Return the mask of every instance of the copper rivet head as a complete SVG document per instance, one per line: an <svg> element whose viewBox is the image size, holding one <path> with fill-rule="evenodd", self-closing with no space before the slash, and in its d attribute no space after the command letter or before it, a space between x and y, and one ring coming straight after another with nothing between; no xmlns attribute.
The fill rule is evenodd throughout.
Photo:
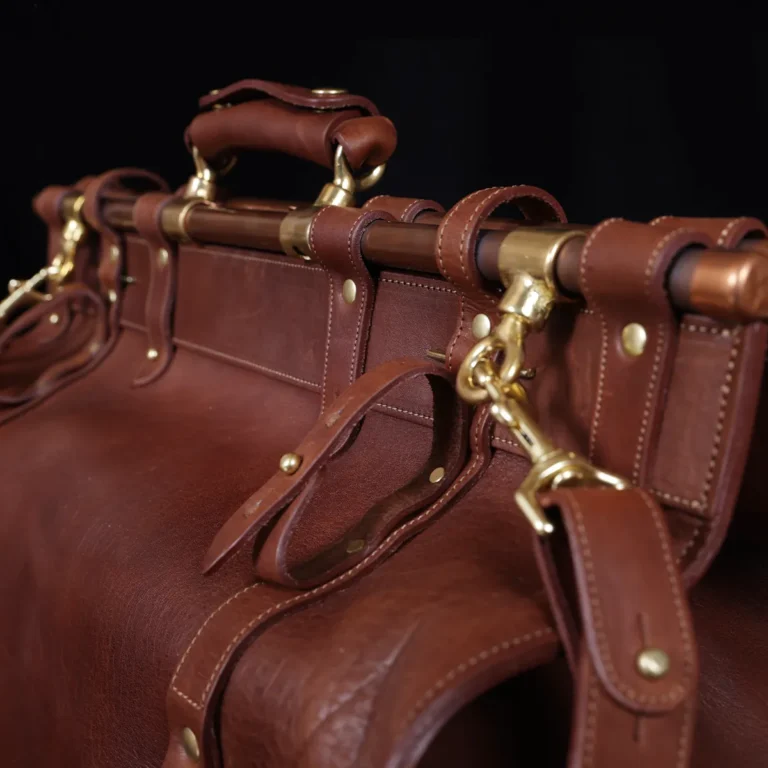
<svg viewBox="0 0 768 768"><path fill-rule="evenodd" d="M346 279L343 284L342 293L345 302L349 304L353 304L356 298L357 287L354 281L350 279Z"/></svg>
<svg viewBox="0 0 768 768"><path fill-rule="evenodd" d="M152 360L153 360L157 359L158 355L159 355L158 350L153 348L149 348L147 351L146 355L147 359Z"/></svg>
<svg viewBox="0 0 768 768"><path fill-rule="evenodd" d="M60 317L57 313L53 313L49 316L49 320L51 324L58 324L60 321Z"/></svg>
<svg viewBox="0 0 768 768"><path fill-rule="evenodd" d="M440 483L444 479L445 475L445 471L444 467L437 467L430 473L429 478L430 482L434 484Z"/></svg>
<svg viewBox="0 0 768 768"><path fill-rule="evenodd" d="M485 314L478 314L473 318L472 325L472 330L473 336L477 339L482 339L489 335L491 330L491 322L489 317Z"/></svg>
<svg viewBox="0 0 768 768"><path fill-rule="evenodd" d="M647 341L647 333L644 327L638 323L630 323L623 328L621 336L622 346L626 354L635 357L642 355L644 351Z"/></svg>
<svg viewBox="0 0 768 768"><path fill-rule="evenodd" d="M197 737L189 727L185 727L182 731L182 741L184 750L188 757L196 762L199 761L200 753Z"/></svg>
<svg viewBox="0 0 768 768"><path fill-rule="evenodd" d="M670 667L670 660L668 654L660 648L646 648L639 653L636 660L636 666L640 675L649 680L657 680L663 678L668 674Z"/></svg>
<svg viewBox="0 0 768 768"><path fill-rule="evenodd" d="M113 262L117 262L120 254L119 249L117 246L113 245L110 249L110 257Z"/></svg>
<svg viewBox="0 0 768 768"><path fill-rule="evenodd" d="M340 95L349 92L345 89L341 88L333 88L327 87L325 88L318 88L312 89L312 94L319 96L325 96Z"/></svg>
<svg viewBox="0 0 768 768"><path fill-rule="evenodd" d="M352 554L360 551L364 548L366 543L364 539L355 539L348 542L346 549L347 554Z"/></svg>
<svg viewBox="0 0 768 768"><path fill-rule="evenodd" d="M162 248L158 251L157 257L158 259L158 263L160 267L164 267L167 265L169 258L169 254L168 249Z"/></svg>
<svg viewBox="0 0 768 768"><path fill-rule="evenodd" d="M112 290L111 289L108 293L108 298L111 303L115 303L117 300L117 295L116 291Z"/></svg>
<svg viewBox="0 0 768 768"><path fill-rule="evenodd" d="M289 452L282 456L279 463L280 470L286 474L291 475L297 471L301 465L302 461L302 457L295 453Z"/></svg>

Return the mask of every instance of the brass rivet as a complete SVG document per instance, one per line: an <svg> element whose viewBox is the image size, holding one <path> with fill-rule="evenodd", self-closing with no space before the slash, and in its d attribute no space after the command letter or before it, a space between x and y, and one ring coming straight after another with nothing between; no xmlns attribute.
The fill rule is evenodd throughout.
<svg viewBox="0 0 768 768"><path fill-rule="evenodd" d="M628 355L636 357L643 354L647 340L647 334L645 329L640 323L630 323L623 328L621 336L622 344L624 350Z"/></svg>
<svg viewBox="0 0 768 768"><path fill-rule="evenodd" d="M444 467L437 467L430 473L429 478L430 482L434 484L440 483L444 479L445 475L445 471Z"/></svg>
<svg viewBox="0 0 768 768"><path fill-rule="evenodd" d="M364 539L354 539L347 544L346 551L349 555L360 551L364 548L366 543Z"/></svg>
<svg viewBox="0 0 768 768"><path fill-rule="evenodd" d="M326 88L318 88L312 89L312 94L320 96L328 96L346 94L348 91L342 88L333 88L330 87Z"/></svg>
<svg viewBox="0 0 768 768"><path fill-rule="evenodd" d="M491 326L490 318L485 314L478 314L473 318L472 325L472 331L475 338L480 339L484 338L490 334Z"/></svg>
<svg viewBox="0 0 768 768"><path fill-rule="evenodd" d="M664 677L668 674L670 667L670 660L668 654L660 648L646 648L638 654L636 664L638 672L644 677L651 680L656 680Z"/></svg>
<svg viewBox="0 0 768 768"><path fill-rule="evenodd" d="M209 92L209 95L217 95L220 91L220 89L216 88L218 89L214 89Z"/></svg>
<svg viewBox="0 0 768 768"><path fill-rule="evenodd" d="M345 302L349 304L353 304L356 298L357 287L354 281L350 279L346 279L343 284L342 294Z"/></svg>
<svg viewBox="0 0 768 768"><path fill-rule="evenodd" d="M58 314L54 313L53 313L49 316L49 320L51 324L57 324L60 322L60 318Z"/></svg>
<svg viewBox="0 0 768 768"><path fill-rule="evenodd" d="M157 350L153 348L149 348L147 351L146 355L147 359L151 360L155 360L158 356L159 355L158 350Z"/></svg>
<svg viewBox="0 0 768 768"><path fill-rule="evenodd" d="M279 463L280 470L286 474L291 475L297 471L301 465L302 461L302 457L295 453L289 452L282 456Z"/></svg>
<svg viewBox="0 0 768 768"><path fill-rule="evenodd" d="M189 727L185 727L182 731L182 741L185 752L189 758L196 762L199 761L200 755L198 740L194 733Z"/></svg>
<svg viewBox="0 0 768 768"><path fill-rule="evenodd" d="M8 292L10 293L16 290L22 283L22 281L17 279L11 279L8 283Z"/></svg>
<svg viewBox="0 0 768 768"><path fill-rule="evenodd" d="M113 244L110 249L110 257L113 262L117 262L119 258L120 254L119 248Z"/></svg>
<svg viewBox="0 0 768 768"><path fill-rule="evenodd" d="M161 268L166 266L168 262L169 258L169 253L167 249L161 248L158 252L157 256L158 260L158 263Z"/></svg>
<svg viewBox="0 0 768 768"><path fill-rule="evenodd" d="M116 291L112 290L111 289L108 293L108 298L111 303L115 303L117 300L117 295Z"/></svg>

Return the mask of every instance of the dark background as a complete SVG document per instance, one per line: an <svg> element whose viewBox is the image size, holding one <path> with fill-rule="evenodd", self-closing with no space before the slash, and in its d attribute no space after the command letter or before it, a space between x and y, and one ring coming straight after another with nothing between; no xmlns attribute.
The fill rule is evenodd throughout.
<svg viewBox="0 0 768 768"><path fill-rule="evenodd" d="M615 215L643 221L661 214L768 216L768 195L763 184L768 170L768 59L759 40L723 34L727 43L678 35L672 38L535 36L520 28L514 36L494 38L353 38L346 34L319 33L313 38L286 36L285 27L253 26L209 10L210 21L191 32L159 24L157 14L131 25L132 6L122 6L120 23L107 17L96 29L58 4L21 3L4 31L19 53L5 74L5 112L11 135L4 141L3 216L5 247L0 268L1 278L32 274L44 260L44 230L29 207L33 195L49 183L71 184L82 176L121 166L140 166L159 172L173 187L182 183L193 168L181 136L201 94L248 76L310 86L340 86L370 97L399 129L399 148L375 192L435 198L447 206L480 187L524 183L543 187L559 198L571 220L587 224ZM233 189L249 196L311 200L329 173L290 158L263 155L244 158L230 176Z"/></svg>

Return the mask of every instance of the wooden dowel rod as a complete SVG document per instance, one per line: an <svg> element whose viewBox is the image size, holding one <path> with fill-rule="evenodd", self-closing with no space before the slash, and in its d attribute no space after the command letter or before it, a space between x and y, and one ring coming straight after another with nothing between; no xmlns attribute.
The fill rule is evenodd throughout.
<svg viewBox="0 0 768 768"><path fill-rule="evenodd" d="M760 287L768 285L768 247L764 241L748 242L740 251L714 252L698 248L687 249L674 262L668 278L668 290L673 304L678 310L698 313L736 322L768 319L768 292ZM272 203L269 210L258 210L252 207L232 209L199 206L192 209L185 220L188 233L197 242L256 249L282 253L279 238L280 224L285 214L278 203ZM362 243L363 256L371 262L386 267L428 273L438 273L434 252L438 214L431 214L414 224L375 222L368 228ZM497 257L500 243L510 230L525 224L511 220L503 222L503 230L497 220L479 233L477 255L478 269L490 281L499 281ZM574 295L580 295L579 274L580 240L571 240L561 251L556 266L557 278L563 288ZM129 231L133 230L131 201L116 200L105 203L104 216L113 227Z"/></svg>

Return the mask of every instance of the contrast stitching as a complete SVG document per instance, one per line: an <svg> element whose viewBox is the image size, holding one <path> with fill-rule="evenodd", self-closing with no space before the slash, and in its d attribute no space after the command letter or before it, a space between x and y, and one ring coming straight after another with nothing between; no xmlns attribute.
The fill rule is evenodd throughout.
<svg viewBox="0 0 768 768"><path fill-rule="evenodd" d="M595 448L600 420L607 363L608 344L607 331L607 323L600 307L594 306L599 318L601 329L601 347L599 371L597 393L590 433L589 452L588 456L591 462L594 458ZM588 238L582 250L579 269L581 286L588 304L595 304L594 299L586 277L586 257L595 240L596 236L605 228L611 224L621 220L617 218L612 218L603 222L594 229Z"/></svg>
<svg viewBox="0 0 768 768"><path fill-rule="evenodd" d="M192 639L180 660L176 668L171 681L171 688L183 698L195 707L195 702L193 701L175 686L175 684L181 669L185 662L191 650L206 627L215 616L228 605L245 593L263 584L258 582L238 591L209 614Z"/></svg>
<svg viewBox="0 0 768 768"><path fill-rule="evenodd" d="M682 548L677 556L676 561L679 565L681 563L688 552L694 545L700 533L704 523L702 519L698 518L697 517L695 525L690 538Z"/></svg>
<svg viewBox="0 0 768 768"><path fill-rule="evenodd" d="M329 292L327 332L324 360L323 376L321 400L321 410L325 410L326 400L327 378L330 348L332 333L333 303L334 303L333 278L329 270L322 266L329 280ZM311 252L316 255L315 242L315 225L319 218L331 208L330 206L320 210L312 219L309 230L309 243Z"/></svg>
<svg viewBox="0 0 768 768"><path fill-rule="evenodd" d="M371 198L367 201L363 207L366 211L371 210L371 207L375 201L385 198L389 198L390 196L384 194L380 194Z"/></svg>
<svg viewBox="0 0 768 768"><path fill-rule="evenodd" d="M685 693L685 689L680 683L672 686L669 693L654 695L640 694L619 679L613 661L611 649L603 628L605 624L589 540L583 516L579 502L572 491L565 491L574 514L578 536L582 548L588 596L593 615L594 632L606 673L614 686L629 698L641 704L671 703L680 699ZM683 680L687 681L690 673L688 655L690 651L690 638L684 622L679 591L674 576L674 565L671 558L668 544L664 537L656 507L644 493L640 492L640 496L650 511L661 544L662 554L670 581L673 602L680 626L681 637L686 658Z"/></svg>
<svg viewBox="0 0 768 768"><path fill-rule="evenodd" d="M552 628L548 627L524 634L496 644L472 656L468 659L454 667L430 687L420 698L409 712L404 721L406 726L412 723L429 702L434 699L437 695L446 685L462 675L470 669L498 654L553 633Z"/></svg>
<svg viewBox="0 0 768 768"><path fill-rule="evenodd" d="M459 292L454 289L440 286L424 284L382 277L379 282L389 283L435 291L447 293L455 295Z"/></svg>
<svg viewBox="0 0 768 768"><path fill-rule="evenodd" d="M323 269L316 265L303 263L284 256L281 258L277 253L275 258L268 258L255 255L236 253L238 252L220 251L213 249L213 252L216 258L230 258L242 260L248 262L258 262L269 266L284 267L319 272Z"/></svg>
<svg viewBox="0 0 768 768"><path fill-rule="evenodd" d="M589 680L587 696L587 710L588 714L587 719L583 750L582 762L583 768L591 768L594 764L594 756L596 740L598 700L598 683L595 670L591 670L589 674Z"/></svg>
<svg viewBox="0 0 768 768"><path fill-rule="evenodd" d="M650 223L651 226L656 226L661 223L668 220L672 219L677 217L670 215L662 215L652 220Z"/></svg>
<svg viewBox="0 0 768 768"><path fill-rule="evenodd" d="M667 501L696 510L701 509L701 502L697 500L692 500L676 495L665 492L652 488L648 491L654 495Z"/></svg>
<svg viewBox="0 0 768 768"><path fill-rule="evenodd" d="M388 547L390 543L425 519L452 499L452 495L474 471L482 455L477 452L472 464L460 475L443 495L426 510L394 531L373 551L354 567L323 585L272 606L248 622L236 635L219 658L203 692L200 702L196 703L176 688L173 689L196 709L202 709L208 694L229 653L245 634L263 618L269 617L282 607L287 607L303 599L308 598L319 592L331 589L334 585L350 579L380 553ZM473 439L477 444L480 425L479 419L475 427ZM229 599L228 603L247 590L243 590Z"/></svg>
<svg viewBox="0 0 768 768"><path fill-rule="evenodd" d="M501 187L494 187L489 190L486 190L487 194L476 206L466 221L461 234L459 246L459 264L465 279L471 283L473 282L467 270L467 262L469 258L469 244L466 237L470 227L480 223L475 219L480 209L492 201L499 190L504 189ZM506 201L503 200L482 217L485 218ZM465 241L467 241L467 250L466 255L464 252Z"/></svg>
<svg viewBox="0 0 768 768"><path fill-rule="evenodd" d="M680 328L692 332L713 335L718 335L726 338L731 336L731 329L723 328L702 326L698 326L691 323L683 323Z"/></svg>
<svg viewBox="0 0 768 768"><path fill-rule="evenodd" d="M182 347L209 354L213 357L223 359L232 362L239 363L247 367L295 382L303 384L315 389L320 389L319 383L300 378L287 373L266 367L248 360L231 355L191 342L174 337L173 342L176 346Z"/></svg>
<svg viewBox="0 0 768 768"><path fill-rule="evenodd" d="M429 415L413 411L411 411L394 406L382 403L378 403L373 406L374 409L385 409L408 415L422 419L431 423L434 421L433 417Z"/></svg>
<svg viewBox="0 0 768 768"><path fill-rule="evenodd" d="M747 217L740 217L730 221L724 228L718 238L717 243L718 246L724 246L729 236L733 230L738 224L747 220Z"/></svg>
<svg viewBox="0 0 768 768"><path fill-rule="evenodd" d="M689 745L691 716L694 704L694 700L692 696L689 701L685 704L683 711L683 719L678 747L678 755L677 768L684 768L687 764L687 757Z"/></svg>
<svg viewBox="0 0 768 768"><path fill-rule="evenodd" d="M360 337L360 332L367 302L367 283L370 278L368 274L364 274L362 269L353 256L352 251L352 242L355 231L362 220L369 215L369 212L363 212L355 221L350 228L347 244L347 251L348 257L353 269L353 274L358 275L361 283L361 295L358 305L359 305L358 312L355 336L353 344L350 366L349 383L352 384L355 379L355 369L359 356L358 342Z"/></svg>
<svg viewBox="0 0 768 768"><path fill-rule="evenodd" d="M443 245L443 241L447 227L450 221L463 206L476 196L488 191L489 190L478 190L467 197L458 203L449 211L448 215L444 218L439 230L437 245L437 258L441 273L453 282L452 276L446 273L444 262L442 249ZM497 187L492 189L499 189Z"/></svg>
<svg viewBox="0 0 768 768"><path fill-rule="evenodd" d="M400 216L400 221L408 223L409 214L423 201L419 199L414 199L402 212Z"/></svg>
<svg viewBox="0 0 768 768"><path fill-rule="evenodd" d="M460 324L452 339L450 346L447 353L447 367L451 370L453 359L452 355L456 345L463 334L466 319L465 312L465 300L463 294L459 294L460 308Z"/></svg>

